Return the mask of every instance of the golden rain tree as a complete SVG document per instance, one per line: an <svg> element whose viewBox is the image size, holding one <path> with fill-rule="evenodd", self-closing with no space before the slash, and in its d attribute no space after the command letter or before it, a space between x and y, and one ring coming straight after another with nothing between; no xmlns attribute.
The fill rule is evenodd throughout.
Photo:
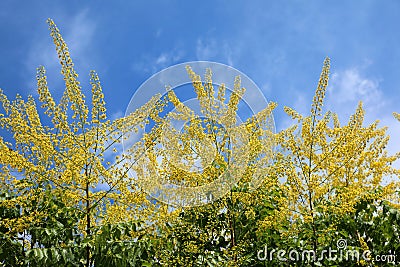
<svg viewBox="0 0 400 267"><path fill-rule="evenodd" d="M273 158L274 137L272 112L276 105L273 101L265 108L242 123L238 121L238 106L245 92L245 88L241 87L240 77L236 77L233 90L229 91L223 83L215 91L210 68L206 71L204 81L188 66L187 71L191 78L200 108L200 115L191 109L178 99L171 89L166 98L174 109L164 118L156 117L152 119L159 123L145 136L144 143L146 156L141 158L134 167L143 187L155 197L162 201L176 206L176 212L180 212L179 218L160 226L163 241L159 246L164 249L156 250L157 256L166 266L202 266L208 264L217 264L231 266L246 265L250 253L249 242L255 225L247 226L248 221L254 221L255 215L254 207L265 197L260 187L267 187L276 183L276 179L271 179L268 175ZM181 125L178 129L173 125ZM153 180L158 176L157 183Z"/></svg>
<svg viewBox="0 0 400 267"><path fill-rule="evenodd" d="M284 108L287 114L297 121L294 125L278 134L278 141L281 151L277 157L280 159L276 167L282 180L282 185L286 192L285 197L279 202L283 205L275 213L264 220L261 229L266 229L284 221L290 221L291 226L288 232L282 232L283 236L295 236L304 235L301 239L305 248L319 251L331 238L330 232L338 231L337 224L342 217L353 212L356 204L364 200L373 199L385 199L394 195L399 185L394 179L397 172L392 166L393 162L398 159L398 155L388 156L386 149L389 137L386 133L387 128L378 128L378 121L368 125L364 125L364 112L361 102L347 124L341 126L337 115L331 112L322 114L322 108L329 77L330 61L327 57L324 64L313 101L310 115L304 116L289 107ZM321 218L330 216L331 220L328 225L321 223ZM392 177L391 182L386 185L381 184L384 177Z"/></svg>
<svg viewBox="0 0 400 267"><path fill-rule="evenodd" d="M104 97L98 75L92 70L90 74L90 81L92 92L91 104L87 104L71 59L67 46L54 22L48 19L49 27L61 65L61 70L65 83L65 89L60 102L56 103L49 90L44 66L37 69L37 88L41 107L44 112L40 113L32 96L25 100L19 95L12 101L0 90L0 99L4 112L0 114L0 127L8 131L13 138L13 142L7 142L0 136L0 177L1 191L12 197L3 197L0 205L3 210L17 207L19 215L3 218L0 222L0 226L5 234L4 238L21 239L22 249L33 251L37 254L49 253L58 254L56 250L41 250L44 244L40 242L40 237L29 232L34 228L39 230L44 223L52 220L55 215L49 213L51 209L59 209L55 214L61 213L61 206L69 208L69 216L77 221L71 223L77 235L85 237L84 242L86 249L85 259L79 261L87 266L92 266L93 262L91 248L97 234L101 233L100 226L107 224L141 220L154 212L155 207L151 203L146 194L127 179L129 170L136 159L140 157L139 152L131 151L126 154L116 152L116 145L133 131L144 124L147 117L158 111L157 107L161 105L156 96L129 116L111 121L107 119ZM60 243L54 245L60 248L68 245ZM54 197L61 203L55 204ZM104 189L99 189L100 184Z"/></svg>
<svg viewBox="0 0 400 267"><path fill-rule="evenodd" d="M173 184L197 186L211 183L219 177L232 163L224 153L231 153L232 147L227 146L230 126L238 130L242 137L240 144L250 145L242 154L246 167L239 180L235 181L227 194L206 205L197 207L182 207L179 219L162 228L163 234L157 255L165 265L174 266L201 265L234 266L258 266L257 251L265 246L286 249L293 247L317 252L335 244L339 233L349 237L352 233L349 228L343 228L343 222L354 220L364 203L379 204L381 200L394 198L399 186L395 179L399 172L391 164L398 159L399 155L389 156L386 150L388 139L385 128L379 128L377 122L364 126L364 112L361 102L347 124L341 125L337 115L331 112L321 114L329 76L330 61L327 57L324 64L309 116L304 116L285 106L285 111L298 123L275 135L271 133L271 111L275 107L274 103L242 125L236 126L232 114L228 121L223 120L236 111L237 99L245 92L236 87L237 97L233 93L226 108L221 108L221 91L215 99L210 72L206 73L204 82L188 68L202 109L202 113L207 122L204 127L199 118L180 102L171 91L169 98L178 111L166 120L162 120L157 130L149 134L163 134L168 141L159 146L163 139L157 139L160 143L151 143L148 156L141 159L148 173L144 173L141 165L143 177L161 176L161 184ZM219 149L207 160L212 163L200 173L192 171L193 156L204 156L210 151L205 138L211 138L210 145ZM369 249L365 237L378 236L382 229L375 227L373 233L361 227L355 234L359 249L365 251ZM193 123L186 125L182 135L170 131L171 120L182 118ZM272 159L267 157L271 142L279 148ZM180 201L186 198L179 193L181 186L170 191ZM382 180L387 177L391 178L390 183L383 185ZM264 266L274 266L280 262L271 261ZM164 199L170 200L171 195L166 194ZM148 191L161 192L153 188ZM207 193L210 187L203 187ZM321 264L313 260L311 264ZM255 187L254 181L259 181Z"/></svg>
<svg viewBox="0 0 400 267"><path fill-rule="evenodd" d="M239 262L235 248L239 247L237 234L239 213L252 212L248 209L238 210L239 205L251 207L255 191L263 182L272 157L273 133L272 111L277 104L273 103L241 125L236 122L238 104L245 91L240 85L240 76L235 81L235 87L226 102L226 89L223 84L215 93L212 83L211 70L207 70L205 83L188 67L188 74L192 80L204 118L198 117L179 100L171 90L164 99L157 95L141 108L128 116L114 121L107 120L104 97L98 76L93 70L90 75L92 90L91 106L87 105L67 47L58 29L52 20L47 20L61 65L61 70L65 83L65 91L59 103L54 100L47 85L47 79L44 67L38 67L37 80L39 99L43 112L37 109L35 99L30 96L26 102L20 95L12 102L1 91L0 98L4 111L0 118L0 125L12 134L14 141L6 142L2 137L0 145L1 189L8 194L1 202L1 209L11 209L17 207L18 216L3 217L1 223L5 238L16 240L21 236L22 252L21 257L33 255L36 259L35 264L50 266L67 255L65 248L72 246L67 256L80 255L67 263L89 266L99 263L97 255L103 253L96 243L108 226L131 221L146 221L149 237L164 227L163 221L176 222L175 216L181 209L170 212L167 205L148 196L157 197L154 190L167 183L183 186L189 196L182 201L182 194L176 191L169 192L168 197L180 201L178 206L202 205L207 201L218 199L213 209L227 214L228 231L219 233L230 242L231 249L225 253L235 263ZM129 139L129 134L148 124L148 117L156 123L150 132L123 153L117 153L113 159L106 155L111 150L116 154L115 148L124 138ZM56 226L63 232L72 230L70 235L78 235L80 242L69 244L67 240L44 240L43 235L51 236L53 229L47 229L49 221L55 221ZM187 122L182 133L175 132L171 125L172 121L177 119ZM169 102L177 109L164 118L159 115ZM204 165L204 169L193 171L192 166L197 159ZM130 233L120 236L120 240L136 238L141 236ZM58 224L60 215L68 221L68 225ZM212 230L201 235L212 239L214 234ZM15 260L17 264L24 264L24 258ZM157 159L160 155L165 157L161 164ZM84 246L85 252L77 250L77 246ZM106 186L105 190L98 190L99 185ZM205 205L196 214L209 207ZM129 175L134 170L137 176ZM199 189L196 196L191 193ZM215 198L206 200L203 196ZM231 203L238 203L235 209ZM159 144L164 146L161 150Z"/></svg>

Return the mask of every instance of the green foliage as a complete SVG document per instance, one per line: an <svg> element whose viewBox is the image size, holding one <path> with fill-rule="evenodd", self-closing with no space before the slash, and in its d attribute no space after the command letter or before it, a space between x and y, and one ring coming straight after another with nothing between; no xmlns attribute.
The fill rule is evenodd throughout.
<svg viewBox="0 0 400 267"><path fill-rule="evenodd" d="M94 249L92 258L95 264L94 266L119 266L123 267L128 266L150 266L154 256L151 253L151 243L147 236L141 235L135 238L132 234L137 232L137 228L141 226L137 223L131 222L126 223L112 224L103 225L100 230L100 234L97 234L93 243Z"/></svg>
<svg viewBox="0 0 400 267"><path fill-rule="evenodd" d="M153 256L151 252L151 243L148 236L138 234L141 223L130 222L115 224L106 224L97 229L96 239L86 238L81 235L76 227L80 215L73 209L60 200L60 196L51 195L52 191L48 190L46 195L49 197L43 203L31 203L31 206L41 209L46 209L48 215L44 220L32 225L24 232L9 234L10 229L2 227L0 231L1 236L0 243L0 266L44 266L86 266L86 246L90 246L92 250L92 258L93 266L150 266ZM16 218L20 216L21 210L17 207L8 209L0 208L1 218ZM0 199L11 198L7 193L3 193Z"/></svg>

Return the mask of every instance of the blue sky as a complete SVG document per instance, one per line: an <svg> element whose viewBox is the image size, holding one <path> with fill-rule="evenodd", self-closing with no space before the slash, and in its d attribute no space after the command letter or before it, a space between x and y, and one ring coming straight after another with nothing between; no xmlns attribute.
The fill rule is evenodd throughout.
<svg viewBox="0 0 400 267"><path fill-rule="evenodd" d="M331 77L326 100L326 107L339 114L344 124L355 109L359 100L364 102L368 122L380 119L383 125L387 125L392 136L390 151L400 151L400 124L390 115L394 111L400 112L399 82L400 70L400 34L398 30L400 23L400 1L373 1L206 1L36 1L18 1L2 0L0 4L0 86L10 98L18 92L25 97L29 94L35 94L35 73L38 65L44 65L48 72L50 89L56 97L60 97L63 90L63 83L54 47L45 21L49 17L55 21L68 45L85 91L89 93L88 78L89 70L96 69L103 84L109 113L114 117L122 116L133 93L151 75L169 66L189 61L206 60L227 64L245 73L261 88L268 100L276 101L279 105L275 115L277 130L287 127L290 122L282 110L285 105L292 107L303 113L309 112L313 94L317 84L323 61L327 55L331 58Z"/></svg>

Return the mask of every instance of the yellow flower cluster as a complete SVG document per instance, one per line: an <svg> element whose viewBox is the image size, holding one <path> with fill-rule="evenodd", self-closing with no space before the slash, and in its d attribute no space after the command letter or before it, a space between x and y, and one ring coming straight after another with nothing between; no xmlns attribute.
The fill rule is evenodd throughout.
<svg viewBox="0 0 400 267"><path fill-rule="evenodd" d="M282 155L277 164L281 165L277 174L287 184L286 193L288 197L287 210L291 211L288 218L298 218L309 221L313 225L316 218L323 212L341 216L352 212L356 203L362 199L373 199L376 195L376 189L382 186L382 191L378 197L385 198L395 194L398 183L394 182L387 185L382 185L382 178L390 176L395 177L399 172L392 167L392 163L398 159L400 155L388 156L385 150L389 137L386 133L387 128L378 128L378 121L364 127L364 110L361 102L346 125L341 126L337 115L328 112L322 116L322 105L328 81L330 59L326 58L313 102L310 116L304 117L291 108L285 107L286 113L298 123L280 133L278 139L278 144L282 149Z"/></svg>
<svg viewBox="0 0 400 267"><path fill-rule="evenodd" d="M143 125L148 117L159 113L165 104L161 101L159 96L154 96L150 101L128 116L111 122L107 121L104 97L98 75L93 70L90 74L90 82L92 87L91 120L88 118L89 112L68 49L58 29L52 20L47 20L61 64L61 71L65 81L65 91L59 103L55 102L48 88L45 68L40 66L37 70L37 86L41 107L52 122L45 126L38 112L34 98L29 96L26 101L19 95L11 102L0 89L0 102L3 106L4 114L0 113L0 127L10 132L14 139L13 144L6 142L0 136L0 176L1 188L11 193L13 197L0 203L0 207L9 208L17 206L26 207L30 203L46 203L49 192L60 197L60 201L83 216L79 226L83 233L90 233L92 228L110 220L114 222L125 220L141 214L148 217L156 207L145 209L146 205L151 206L143 192L135 186L136 182L128 179L128 173L132 166L130 162L141 155L142 151L133 149L125 154L110 153L116 158L111 160L108 151L116 151L116 147L122 139ZM10 230L20 232L46 218L46 210L39 206L23 212L21 218L2 220L0 224ZM106 186L107 190L95 190L100 185ZM104 209L109 204L110 210Z"/></svg>

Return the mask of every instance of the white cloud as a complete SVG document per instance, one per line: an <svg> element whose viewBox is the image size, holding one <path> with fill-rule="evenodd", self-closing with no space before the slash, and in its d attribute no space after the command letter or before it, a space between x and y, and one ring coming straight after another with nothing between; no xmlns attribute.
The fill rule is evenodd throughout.
<svg viewBox="0 0 400 267"><path fill-rule="evenodd" d="M359 101L362 101L366 110L370 113L377 113L382 106L385 105L385 102L382 91L380 87L379 80L367 77L360 72L360 69L355 67L346 70L333 73L327 90L327 97L326 102L328 109L339 113L339 116L348 116L353 113Z"/></svg>
<svg viewBox="0 0 400 267"><path fill-rule="evenodd" d="M239 52L239 47L232 48L225 40L219 43L213 38L201 39L203 38L198 38L196 44L196 58L199 60L211 60L217 57L222 58L227 65L233 66L234 62L234 59L237 59Z"/></svg>
<svg viewBox="0 0 400 267"><path fill-rule="evenodd" d="M197 41L196 46L196 57L200 60L207 60L216 56L217 54L217 44L215 40L213 39L209 39L205 41L203 39L199 38Z"/></svg>
<svg viewBox="0 0 400 267"><path fill-rule="evenodd" d="M183 56L183 51L175 50L175 51L168 53L165 52L160 54L157 58L156 61L156 65L161 66L168 66L180 60Z"/></svg>
<svg viewBox="0 0 400 267"><path fill-rule="evenodd" d="M65 37L66 42L68 42L71 53L75 53L78 56L82 56L82 55L86 49L91 43L92 38L96 28L94 23L88 19L87 14L87 10L84 10L75 16L72 20L70 24L68 24L67 31Z"/></svg>
<svg viewBox="0 0 400 267"><path fill-rule="evenodd" d="M186 53L182 50L176 48L169 52L163 52L157 56L152 56L149 54L142 56L142 59L136 62L132 65L132 69L135 71L155 73L162 70L164 68L169 67L173 65L183 58L185 54Z"/></svg>
<svg viewBox="0 0 400 267"><path fill-rule="evenodd" d="M168 59L168 55L166 53L162 53L156 60L156 64L158 65L161 64L165 64L165 61L166 63Z"/></svg>

